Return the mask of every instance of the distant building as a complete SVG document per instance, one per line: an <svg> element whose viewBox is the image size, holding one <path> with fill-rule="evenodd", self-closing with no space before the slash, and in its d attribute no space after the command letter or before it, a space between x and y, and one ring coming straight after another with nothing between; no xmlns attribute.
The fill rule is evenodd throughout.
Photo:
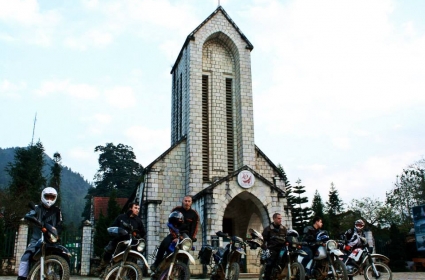
<svg viewBox="0 0 425 280"><path fill-rule="evenodd" d="M264 153L254 143L253 105L250 54L254 47L220 5L216 10L188 35L171 71L172 78L171 147L145 168L144 181L129 200L141 200L141 214L148 232L148 254L152 253L154 249L168 233L166 226L168 216L172 208L180 204L184 195L193 195L193 208L199 212L201 221L198 233L197 250L204 244L210 244L215 232L222 231L245 238L250 227L260 231L271 222L271 216L276 212L282 213L284 226L291 227L291 218L286 199L283 175ZM257 251L248 251L248 256L242 271L251 272L258 272L258 266L249 265L257 262ZM191 266L192 274L202 274L202 265Z"/></svg>
<svg viewBox="0 0 425 280"><path fill-rule="evenodd" d="M94 197L93 196L92 201L91 221L93 225L99 218L101 212L103 216L104 216L108 215L107 214L109 199L111 198L107 197ZM117 203L122 209L126 204L128 200L128 198L116 198Z"/></svg>

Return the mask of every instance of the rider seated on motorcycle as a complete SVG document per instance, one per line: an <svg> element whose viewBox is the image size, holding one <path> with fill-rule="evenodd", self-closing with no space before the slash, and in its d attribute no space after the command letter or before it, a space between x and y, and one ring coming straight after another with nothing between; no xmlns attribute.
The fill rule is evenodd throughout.
<svg viewBox="0 0 425 280"><path fill-rule="evenodd" d="M365 225L364 221L360 219L355 221L354 228L349 229L344 233L344 237L346 241L346 244L343 249L348 252L350 252L355 248L359 247L363 247L363 244L365 244L365 234L363 230Z"/></svg>
<svg viewBox="0 0 425 280"><path fill-rule="evenodd" d="M139 205L133 202L129 204L129 210L125 214L121 214L116 218L111 227L120 227L126 229L124 223L131 225L134 231L136 231L138 236L142 238L145 237L146 233L143 223L140 217L138 216L140 209ZM117 245L121 241L129 239L125 236L121 236L123 237L118 237L109 242L107 246L104 248L104 252L102 260L100 266L95 270L98 272L102 271L108 264L111 259Z"/></svg>
<svg viewBox="0 0 425 280"><path fill-rule="evenodd" d="M317 249L315 244L316 242L317 235L318 235L323 225L322 218L318 216L315 216L312 221L313 225L305 227L303 232L304 234L303 238L303 242L306 242L310 244L308 246L304 245L303 244L302 248L307 254L308 255L304 257L302 261L302 265L303 265L306 271L307 275L311 275L311 267L309 270L307 267L308 263L313 259L313 252Z"/></svg>
<svg viewBox="0 0 425 280"><path fill-rule="evenodd" d="M155 262L151 265L151 271L154 272L163 259L165 253L172 243L177 243L177 239L179 231L181 230L185 230L186 228L184 224L184 217L182 213L178 211L173 211L169 216L167 225L169 229L170 233L167 237L164 238L159 247L157 253Z"/></svg>
<svg viewBox="0 0 425 280"><path fill-rule="evenodd" d="M270 257L266 260L266 264L264 272L264 280L269 280L271 276L272 268L277 258L280 248L283 244L275 238L278 237L285 238L287 233L286 227L281 224L282 220L281 214L275 213L273 216L273 222L269 226L265 228L262 234L264 239L264 244L260 247L264 250L268 249L270 252Z"/></svg>
<svg viewBox="0 0 425 280"><path fill-rule="evenodd" d="M47 223L51 225L56 228L59 235L62 229L62 214L60 208L54 205L57 199L58 194L56 190L52 187L48 187L42 190L41 197L41 205L36 205L35 210L35 214L38 220L43 223ZM30 242L24 254L21 258L18 273L18 280L26 280L29 272L30 257L36 250L36 244L41 237L41 228L37 227L34 227Z"/></svg>

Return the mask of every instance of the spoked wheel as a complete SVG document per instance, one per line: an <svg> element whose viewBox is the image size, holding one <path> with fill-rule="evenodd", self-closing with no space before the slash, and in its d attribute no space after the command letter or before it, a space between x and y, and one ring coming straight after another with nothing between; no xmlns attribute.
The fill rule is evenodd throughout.
<svg viewBox="0 0 425 280"><path fill-rule="evenodd" d="M123 265L122 262L118 262L111 267L106 270L105 275L105 280L111 279L117 279L115 278L126 280L138 280L142 279L143 275L142 271L138 265L132 262L125 262ZM120 274L118 277L118 273ZM121 272L120 270L121 267Z"/></svg>
<svg viewBox="0 0 425 280"><path fill-rule="evenodd" d="M229 278L227 279L232 280L238 280L240 272L240 268L238 263L236 262L234 262L230 264Z"/></svg>
<svg viewBox="0 0 425 280"><path fill-rule="evenodd" d="M380 262L378 262L374 263L375 266L380 275L379 276L379 277L376 275L373 269L372 265L367 266L364 271L364 277L366 280L379 279L388 280L392 280L392 272L390 268L385 264Z"/></svg>
<svg viewBox="0 0 425 280"><path fill-rule="evenodd" d="M305 278L305 270L303 266L301 264L297 262L294 262L291 264L290 271L291 269L290 274L291 275L290 277L288 272L286 279L289 280L304 280Z"/></svg>
<svg viewBox="0 0 425 280"><path fill-rule="evenodd" d="M170 280L189 280L190 278L190 273L189 269L187 265L183 263L176 263L173 265L173 269L170 275ZM159 279L162 280L168 279L167 278L169 268L164 271L161 274Z"/></svg>
<svg viewBox="0 0 425 280"><path fill-rule="evenodd" d="M340 259L336 258L333 262L334 270L335 268L336 275L331 275L326 279L335 279L333 280L340 279L346 280L348 279L348 275L347 270L345 265Z"/></svg>
<svg viewBox="0 0 425 280"><path fill-rule="evenodd" d="M47 277L44 279L51 280L69 280L70 276L70 269L68 264L66 260L60 256L54 255L49 256L45 257L44 264L44 273ZM40 276L40 261L38 261L32 268L28 276L27 280L37 280L41 279Z"/></svg>

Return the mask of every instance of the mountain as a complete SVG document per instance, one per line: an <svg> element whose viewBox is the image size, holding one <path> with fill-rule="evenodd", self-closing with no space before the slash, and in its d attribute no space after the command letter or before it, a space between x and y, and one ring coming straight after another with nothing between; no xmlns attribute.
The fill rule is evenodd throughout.
<svg viewBox="0 0 425 280"><path fill-rule="evenodd" d="M85 200L84 198L87 194L88 189L91 187L90 183L84 179L82 175L73 171L69 168L65 166L61 166L63 167L61 174L61 207L65 224L69 226L72 222L75 226L79 226L82 220L81 215L84 209L85 204ZM11 179L5 169L9 162L13 163L15 151L18 148L6 148L4 149L0 148L0 189L7 188L11 180ZM45 154L45 165L43 169L43 175L48 181L50 177L50 169L54 162L49 156Z"/></svg>

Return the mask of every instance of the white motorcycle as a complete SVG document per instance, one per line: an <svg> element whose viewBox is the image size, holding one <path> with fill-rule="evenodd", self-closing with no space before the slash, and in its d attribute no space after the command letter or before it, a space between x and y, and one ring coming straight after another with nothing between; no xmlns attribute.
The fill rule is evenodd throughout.
<svg viewBox="0 0 425 280"><path fill-rule="evenodd" d="M305 267L307 271L310 270L311 274L305 276L309 279L323 280L332 279L341 279L348 280L348 276L346 267L344 263L338 258L344 254L342 251L338 249L338 244L335 240L331 240L328 235L327 231L321 231L317 236L315 244L307 244L315 249L314 256ZM298 262L302 263L302 261L305 256L300 255L298 258Z"/></svg>

